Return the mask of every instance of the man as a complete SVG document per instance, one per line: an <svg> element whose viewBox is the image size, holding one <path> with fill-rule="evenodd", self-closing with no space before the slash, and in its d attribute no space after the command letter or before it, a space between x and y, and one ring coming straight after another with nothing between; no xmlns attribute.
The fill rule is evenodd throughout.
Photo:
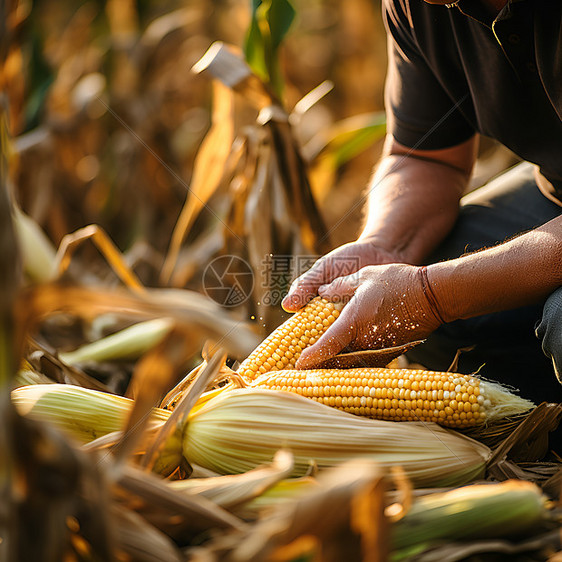
<svg viewBox="0 0 562 562"><path fill-rule="evenodd" d="M366 224L358 239L321 258L308 272L295 281L282 306L294 312L314 295L349 301L337 321L316 344L303 352L297 366L305 369L347 348L384 347L426 338L426 342L409 353L410 358L432 369L446 369L459 348L469 348L460 357L459 372L474 372L518 387L523 395L536 401L562 401L562 389L554 374L562 375L562 108L562 3L558 0L461 0L452 5L436 0L383 0L383 12L388 35L389 64L385 94L389 136L369 189ZM485 186L464 197L477 149L479 133L495 138L526 161ZM338 278L339 265L356 263L358 272Z"/></svg>

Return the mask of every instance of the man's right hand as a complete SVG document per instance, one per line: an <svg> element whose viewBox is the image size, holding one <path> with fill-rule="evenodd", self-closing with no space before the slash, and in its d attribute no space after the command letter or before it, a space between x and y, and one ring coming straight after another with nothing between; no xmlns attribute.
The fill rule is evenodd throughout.
<svg viewBox="0 0 562 562"><path fill-rule="evenodd" d="M296 279L292 284L289 292L282 301L283 308L289 312L295 312L301 308L313 298L318 295L318 288L322 285L330 283L337 278L352 274L366 266L400 262L399 256L384 249L373 240L364 237L358 240L341 246L317 260L313 266L305 273Z"/></svg>

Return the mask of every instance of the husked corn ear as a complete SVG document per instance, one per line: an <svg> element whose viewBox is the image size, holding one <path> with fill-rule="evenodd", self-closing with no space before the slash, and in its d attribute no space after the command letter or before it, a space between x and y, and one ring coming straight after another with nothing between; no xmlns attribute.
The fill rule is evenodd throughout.
<svg viewBox="0 0 562 562"><path fill-rule="evenodd" d="M531 402L513 394L499 384L483 381L474 376L441 372L401 369L373 368L355 368L351 369L285 370L268 374L256 380L252 386L295 393L332 407L354 414L384 420L434 422L447 427L460 428L470 427L529 410L534 406Z"/></svg>
<svg viewBox="0 0 562 562"><path fill-rule="evenodd" d="M330 327L340 314L343 304L332 303L317 296L270 334L242 363L237 372L242 376L252 380L258 376L267 372L293 368L303 349L315 343L326 330Z"/></svg>

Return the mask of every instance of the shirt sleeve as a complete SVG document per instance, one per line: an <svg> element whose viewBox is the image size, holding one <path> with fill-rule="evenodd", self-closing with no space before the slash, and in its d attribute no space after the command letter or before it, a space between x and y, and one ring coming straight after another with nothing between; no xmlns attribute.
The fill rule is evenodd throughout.
<svg viewBox="0 0 562 562"><path fill-rule="evenodd" d="M383 16L387 34L388 66L385 87L385 104L387 116L387 131L401 144L411 148L423 150L435 150L457 145L471 137L475 132L455 106L460 100L455 101L450 98L429 66L419 47L415 38L414 26L408 0L382 0Z"/></svg>

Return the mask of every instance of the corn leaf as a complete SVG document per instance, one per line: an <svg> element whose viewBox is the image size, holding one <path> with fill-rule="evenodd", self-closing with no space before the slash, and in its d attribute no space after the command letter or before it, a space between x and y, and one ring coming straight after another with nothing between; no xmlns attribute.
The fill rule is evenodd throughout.
<svg viewBox="0 0 562 562"><path fill-rule="evenodd" d="M217 529L234 530L243 528L243 522L238 518L215 504L206 498L194 495L179 494L170 488L167 482L154 475L148 474L130 465L125 467L117 482L118 487L127 494L123 496L123 505L135 507L147 520L157 527L176 539L185 540L210 529Z"/></svg>
<svg viewBox="0 0 562 562"><path fill-rule="evenodd" d="M356 115L340 121L327 130L321 132L304 147L303 152L306 158L311 161L323 157L330 157L336 168L341 166L370 146L375 142L383 138L386 132L386 120L384 112L379 112Z"/></svg>
<svg viewBox="0 0 562 562"><path fill-rule="evenodd" d="M198 214L205 206L219 185L224 172L225 165L231 150L232 143L234 136L233 95L231 90L218 81L213 81L213 106L212 125L199 150L195 161L193 173L186 201L173 232L167 257L162 270L161 282L166 283L170 280L177 261L181 245Z"/></svg>
<svg viewBox="0 0 562 562"><path fill-rule="evenodd" d="M246 59L254 72L265 82L271 84L274 91L280 98L283 88L283 81L280 70L278 51L283 40L290 28L295 16L295 9L288 0L252 0L252 18L244 46Z"/></svg>
<svg viewBox="0 0 562 562"><path fill-rule="evenodd" d="M276 454L271 464L256 468L243 474L222 476L211 478L178 480L170 482L169 486L179 494L192 494L201 495L213 501L222 507L231 508L252 500L261 495L284 478L288 477L293 468L293 459L290 451L280 450Z"/></svg>

